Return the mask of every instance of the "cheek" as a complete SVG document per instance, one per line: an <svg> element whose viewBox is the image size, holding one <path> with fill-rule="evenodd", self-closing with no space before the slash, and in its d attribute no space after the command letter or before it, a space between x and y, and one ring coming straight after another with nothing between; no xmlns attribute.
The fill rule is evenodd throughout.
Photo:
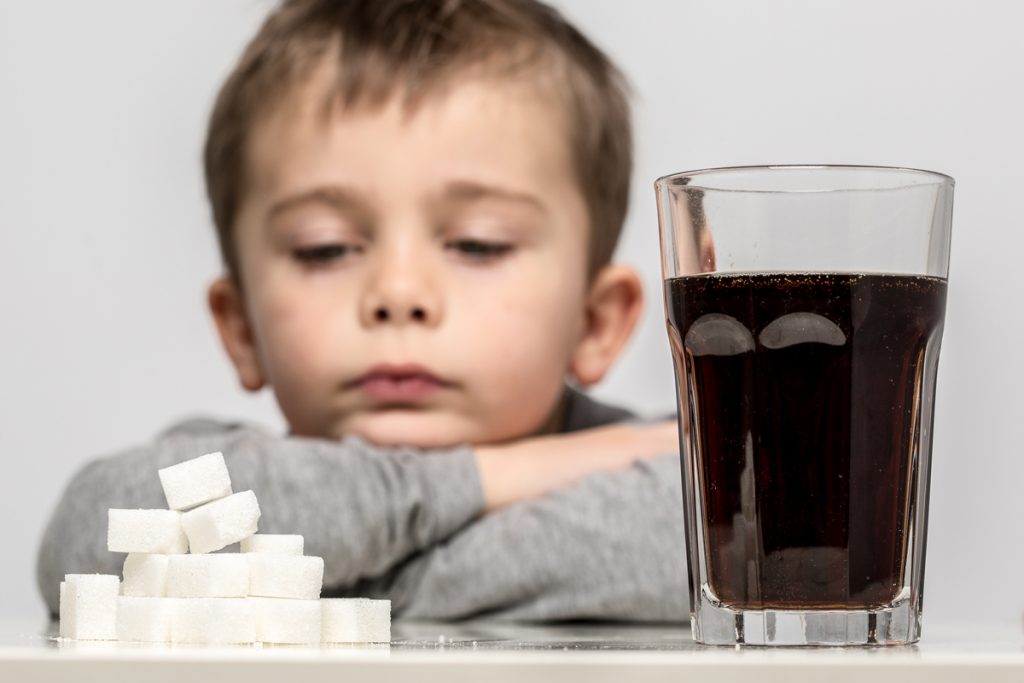
<svg viewBox="0 0 1024 683"><path fill-rule="evenodd" d="M272 384L279 386L292 383L305 384L330 370L330 364L338 356L337 347L342 331L337 327L342 323L339 305L324 293L308 290L298 291L287 283L279 283L275 286L266 288L255 302L254 318L260 354Z"/></svg>
<svg viewBox="0 0 1024 683"><path fill-rule="evenodd" d="M582 293L558 271L537 268L533 273L517 275L512 282L495 282L488 286L480 284L461 287L467 327L465 350L473 355L481 375L487 374L496 386L502 386L504 390L541 383L560 385L576 340L580 333L582 318Z"/></svg>

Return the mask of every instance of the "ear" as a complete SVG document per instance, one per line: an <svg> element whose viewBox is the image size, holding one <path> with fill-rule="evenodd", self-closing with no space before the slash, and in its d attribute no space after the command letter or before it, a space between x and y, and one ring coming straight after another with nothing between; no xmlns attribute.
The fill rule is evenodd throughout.
<svg viewBox="0 0 1024 683"><path fill-rule="evenodd" d="M228 277L220 277L211 284L208 291L208 304L216 325L223 346L235 367L240 383L246 390L257 391L265 385L264 373L260 364L252 330L245 308L243 296L237 284Z"/></svg>
<svg viewBox="0 0 1024 683"><path fill-rule="evenodd" d="M639 318L643 305L643 292L640 280L632 269L621 265L610 265L604 267L594 278L587 295L583 334L577 344L570 362L570 371L578 383L585 387L595 384L603 378L627 342Z"/></svg>

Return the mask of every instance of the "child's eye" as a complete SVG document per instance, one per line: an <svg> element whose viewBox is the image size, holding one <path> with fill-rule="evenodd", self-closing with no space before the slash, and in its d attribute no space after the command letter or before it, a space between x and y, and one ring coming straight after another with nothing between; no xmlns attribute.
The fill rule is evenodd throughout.
<svg viewBox="0 0 1024 683"><path fill-rule="evenodd" d="M355 245L337 243L335 244L326 244L309 247L298 248L293 251L294 258L301 263L311 265L325 265L342 259L359 250Z"/></svg>
<svg viewBox="0 0 1024 683"><path fill-rule="evenodd" d="M493 259L504 255L510 252L514 248L512 244L495 242L489 242L472 239L461 239L448 242L445 247L453 250L472 259L481 260Z"/></svg>

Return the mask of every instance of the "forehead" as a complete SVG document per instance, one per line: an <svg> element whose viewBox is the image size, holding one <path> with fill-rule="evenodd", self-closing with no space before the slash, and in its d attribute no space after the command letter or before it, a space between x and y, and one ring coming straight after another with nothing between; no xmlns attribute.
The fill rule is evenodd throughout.
<svg viewBox="0 0 1024 683"><path fill-rule="evenodd" d="M448 180L457 179L507 186L510 190L533 193L559 205L583 202L573 168L565 108L539 84L516 79L470 77L433 88L414 102L397 92L379 104L350 107L330 106L330 73L321 69L285 96L252 130L247 145L247 184L251 195L269 198L299 192L316 183L341 183L359 189L372 198L386 200L402 193L428 193Z"/></svg>

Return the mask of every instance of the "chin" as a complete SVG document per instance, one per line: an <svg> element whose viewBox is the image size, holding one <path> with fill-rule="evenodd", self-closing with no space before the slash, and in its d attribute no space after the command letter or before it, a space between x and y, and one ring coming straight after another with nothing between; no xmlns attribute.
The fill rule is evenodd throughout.
<svg viewBox="0 0 1024 683"><path fill-rule="evenodd" d="M341 433L345 435L356 435L373 444L385 447L411 447L421 449L439 449L465 445L476 445L487 442L486 431L478 426L468 424L466 419L453 416L442 416L397 411L392 414L361 416L342 428Z"/></svg>

